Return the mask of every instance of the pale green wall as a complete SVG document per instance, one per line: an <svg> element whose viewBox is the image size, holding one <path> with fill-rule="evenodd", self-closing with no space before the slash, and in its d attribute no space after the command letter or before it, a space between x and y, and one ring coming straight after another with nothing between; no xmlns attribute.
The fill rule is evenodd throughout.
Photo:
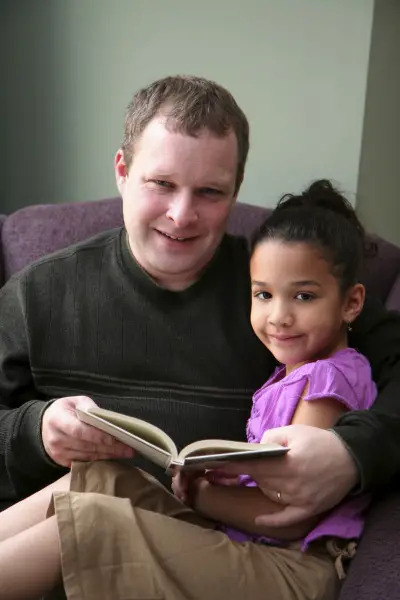
<svg viewBox="0 0 400 600"><path fill-rule="evenodd" d="M215 79L229 88L249 117L252 130L252 147L241 200L256 204L274 205L280 193L299 190L312 179L322 176L333 177L349 192L356 191L373 5L373 0L246 0L91 0L13 0L2 3L7 31L3 37L16 55L6 68L7 100L6 144L8 157L3 178L2 210L11 210L28 203L77 201L116 195L111 161L121 138L123 111L133 91L159 77L176 73L193 73Z"/></svg>
<svg viewBox="0 0 400 600"><path fill-rule="evenodd" d="M400 245L400 4L399 0L377 0L375 8L374 23L372 32L370 64L368 80L364 128L359 177L357 212L368 229Z"/></svg>

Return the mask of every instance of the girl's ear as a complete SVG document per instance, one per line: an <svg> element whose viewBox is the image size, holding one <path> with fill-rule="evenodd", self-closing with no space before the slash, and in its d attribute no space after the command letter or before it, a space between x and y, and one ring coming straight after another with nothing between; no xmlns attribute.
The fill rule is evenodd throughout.
<svg viewBox="0 0 400 600"><path fill-rule="evenodd" d="M360 314L364 304L365 296L365 287L361 283L357 283L348 290L346 294L343 311L343 319L347 324L351 324L357 317Z"/></svg>

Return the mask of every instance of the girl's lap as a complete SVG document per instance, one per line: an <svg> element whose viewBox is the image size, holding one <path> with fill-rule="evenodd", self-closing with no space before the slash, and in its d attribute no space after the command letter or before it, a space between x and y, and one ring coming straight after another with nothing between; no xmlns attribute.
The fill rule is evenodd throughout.
<svg viewBox="0 0 400 600"><path fill-rule="evenodd" d="M56 494L54 502L59 527L65 591L69 600L92 598L121 600L148 599L184 600L191 598L218 600L228 595L233 599L238 598L265 599L266 595L275 599L335 598L337 579L332 560L323 548L303 554L296 543L287 549L250 543L240 544L233 542L211 522L196 514L181 503L154 479L141 471L115 463L81 464L73 467L71 492Z"/></svg>

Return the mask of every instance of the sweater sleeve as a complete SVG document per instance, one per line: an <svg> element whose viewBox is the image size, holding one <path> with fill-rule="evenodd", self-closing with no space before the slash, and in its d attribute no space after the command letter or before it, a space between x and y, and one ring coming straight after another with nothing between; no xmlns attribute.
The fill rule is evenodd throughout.
<svg viewBox="0 0 400 600"><path fill-rule="evenodd" d="M29 347L25 316L25 280L23 276L14 276L0 291L0 503L4 505L9 504L36 491L60 475L60 468L46 455L41 438L41 425L42 415L47 404L35 388L30 366Z"/></svg>
<svg viewBox="0 0 400 600"><path fill-rule="evenodd" d="M386 311L378 301L369 297L366 301L363 311L355 323L350 338L350 344L367 357L371 365L373 377L378 386L378 395L370 410L352 411L344 414L333 429L342 439L352 456L358 468L360 477L358 490L367 491L389 483L392 478L400 473L400 314Z"/></svg>

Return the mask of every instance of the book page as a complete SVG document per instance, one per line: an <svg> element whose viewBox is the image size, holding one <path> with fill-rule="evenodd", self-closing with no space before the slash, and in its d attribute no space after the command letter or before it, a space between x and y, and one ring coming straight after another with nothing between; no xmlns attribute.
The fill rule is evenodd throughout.
<svg viewBox="0 0 400 600"><path fill-rule="evenodd" d="M200 465L205 468L211 468L222 462L230 461L247 460L265 457L279 456L288 452L290 448L271 443L269 444L250 443L237 441L223 440L203 440L191 444L187 446L179 453L177 461L173 461L175 464L187 466L192 465Z"/></svg>
<svg viewBox="0 0 400 600"><path fill-rule="evenodd" d="M147 422L137 418L99 408L93 408L86 410L76 410L78 417L83 421L111 435L120 441L135 449L139 453L146 457L153 462L166 469L169 465L172 457L176 457L177 453L176 447L173 441L167 434L157 427Z"/></svg>

